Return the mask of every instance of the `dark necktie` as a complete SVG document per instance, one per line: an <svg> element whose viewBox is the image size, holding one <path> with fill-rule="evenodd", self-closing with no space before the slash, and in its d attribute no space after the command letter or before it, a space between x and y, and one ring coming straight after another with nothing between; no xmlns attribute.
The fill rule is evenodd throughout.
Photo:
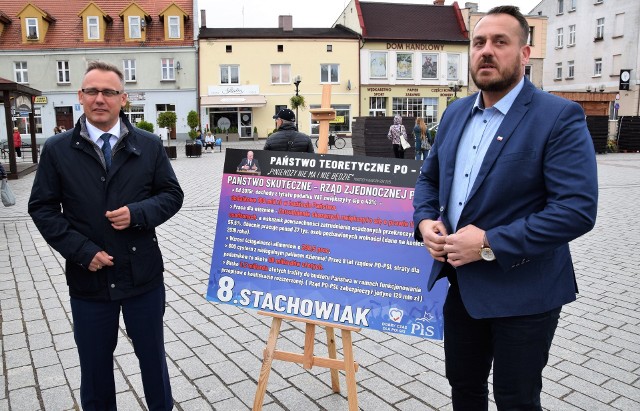
<svg viewBox="0 0 640 411"><path fill-rule="evenodd" d="M112 156L112 150L109 139L110 141L111 134L107 133L105 133L100 137L103 141L102 150L104 157L107 171L110 169Z"/></svg>

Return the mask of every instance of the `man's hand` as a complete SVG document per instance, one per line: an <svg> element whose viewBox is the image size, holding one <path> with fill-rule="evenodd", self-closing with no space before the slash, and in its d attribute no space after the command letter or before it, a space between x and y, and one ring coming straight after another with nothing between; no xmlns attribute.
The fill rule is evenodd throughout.
<svg viewBox="0 0 640 411"><path fill-rule="evenodd" d="M448 258L448 262L454 267L458 267L481 259L479 252L483 242L485 231L473 225L468 225L458 230L455 234L446 236L444 248Z"/></svg>
<svg viewBox="0 0 640 411"><path fill-rule="evenodd" d="M444 225L441 221L425 219L421 221L418 228L423 238L423 243L432 257L436 260L442 262L446 261L447 252L444 249L447 232Z"/></svg>
<svg viewBox="0 0 640 411"><path fill-rule="evenodd" d="M113 257L108 254L104 251L99 251L93 258L88 268L89 270L94 272L100 269L105 266L112 266L114 265L113 261Z"/></svg>
<svg viewBox="0 0 640 411"><path fill-rule="evenodd" d="M113 228L117 230L122 230L127 228L130 226L131 220L130 212L127 206L125 206L113 211L107 211L105 215L109 220Z"/></svg>

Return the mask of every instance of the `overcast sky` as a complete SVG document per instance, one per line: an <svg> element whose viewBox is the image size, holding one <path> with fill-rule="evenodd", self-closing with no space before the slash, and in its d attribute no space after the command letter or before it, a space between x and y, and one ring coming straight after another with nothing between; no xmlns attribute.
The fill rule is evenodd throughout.
<svg viewBox="0 0 640 411"><path fill-rule="evenodd" d="M245 27L250 28L278 26L278 15L293 15L293 27L331 27L349 2L348 0L198 0L198 10L206 9L207 24L208 28L225 27ZM486 0L476 0L479 6L479 11L484 12L497 5L512 4L519 6L523 13L527 13L538 4L540 0ZM433 4L433 0L365 0L369 2L402 3ZM458 1L458 5L463 8L466 1ZM446 5L452 4L454 0L445 0ZM196 24L201 24L199 19Z"/></svg>

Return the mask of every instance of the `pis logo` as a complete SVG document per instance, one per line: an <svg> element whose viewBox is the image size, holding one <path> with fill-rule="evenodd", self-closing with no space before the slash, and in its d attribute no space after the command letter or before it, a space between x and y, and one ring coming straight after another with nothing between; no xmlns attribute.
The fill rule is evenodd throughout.
<svg viewBox="0 0 640 411"><path fill-rule="evenodd" d="M389 316L390 320L394 322L399 323L402 321L403 315L403 310L396 308L391 308L389 311Z"/></svg>
<svg viewBox="0 0 640 411"><path fill-rule="evenodd" d="M430 337L434 336L435 332L434 326L427 324L432 323L437 321L435 317L429 312L425 312L423 317L417 318L415 323L411 324L411 335L419 335L425 337Z"/></svg>

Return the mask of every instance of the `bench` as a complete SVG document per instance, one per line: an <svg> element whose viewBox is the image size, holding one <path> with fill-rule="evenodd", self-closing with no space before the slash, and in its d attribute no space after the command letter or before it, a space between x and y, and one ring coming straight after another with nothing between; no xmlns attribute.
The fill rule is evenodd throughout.
<svg viewBox="0 0 640 411"><path fill-rule="evenodd" d="M9 151L9 147L7 141L2 141L4 142L0 142L0 150L2 158L2 159L6 159L8 157ZM23 142L22 146L21 144L22 158L24 158L24 153L31 152L32 147L30 143L25 143ZM40 153L41 145L37 143L36 148L39 155Z"/></svg>

